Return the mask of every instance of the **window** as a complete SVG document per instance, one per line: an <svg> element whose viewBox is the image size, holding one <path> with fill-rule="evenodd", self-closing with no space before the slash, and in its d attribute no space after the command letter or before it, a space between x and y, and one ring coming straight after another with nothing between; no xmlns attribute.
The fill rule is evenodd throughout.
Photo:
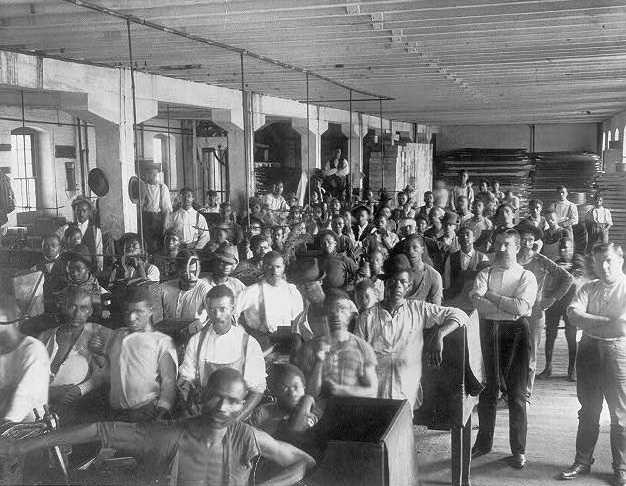
<svg viewBox="0 0 626 486"><path fill-rule="evenodd" d="M616 128L615 131L614 141L619 141L620 139L620 132L618 128Z"/></svg>
<svg viewBox="0 0 626 486"><path fill-rule="evenodd" d="M610 142L612 142L612 133L609 129L608 134L608 144L610 150L611 146L610 148Z"/></svg>
<svg viewBox="0 0 626 486"><path fill-rule="evenodd" d="M602 135L602 152L603 152L607 149L606 142L606 134L605 131Z"/></svg>
<svg viewBox="0 0 626 486"><path fill-rule="evenodd" d="M153 159L155 163L161 164L162 178L162 182L166 184L172 190L172 176L171 172L175 159L175 154L170 152L175 152L175 147L169 136L165 134L158 134L153 137Z"/></svg>
<svg viewBox="0 0 626 486"><path fill-rule="evenodd" d="M34 211L38 208L37 189L37 167L36 132L30 129L24 128L19 128L11 132L11 149L12 153L11 164L11 174L13 182L17 209L23 211Z"/></svg>

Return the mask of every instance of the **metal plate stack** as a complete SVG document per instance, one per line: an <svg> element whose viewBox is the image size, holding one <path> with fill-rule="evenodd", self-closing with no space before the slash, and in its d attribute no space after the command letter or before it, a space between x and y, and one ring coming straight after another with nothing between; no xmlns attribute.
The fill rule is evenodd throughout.
<svg viewBox="0 0 626 486"><path fill-rule="evenodd" d="M478 191L480 179L486 179L490 181L497 180L501 182L501 190L511 189L519 198L522 206L526 206L531 184L531 173L534 169L534 164L528 152L524 149L499 149L465 148L439 154L437 158L438 177L446 180L450 187L457 182L459 170L466 169L470 173L470 179L474 185L474 190Z"/></svg>
<svg viewBox="0 0 626 486"><path fill-rule="evenodd" d="M584 152L540 152L532 154L535 164L534 182L531 193L532 197L541 199L546 207L556 200L556 188L560 185L566 185L570 194L569 200L577 204L583 204L592 200L592 196L596 189L595 180L602 169L601 157L596 154Z"/></svg>
<svg viewBox="0 0 626 486"><path fill-rule="evenodd" d="M622 245L626 244L626 173L616 172L612 173L599 174L596 179L597 189L603 198L605 207L611 210L612 217L614 225L609 234L611 240Z"/></svg>

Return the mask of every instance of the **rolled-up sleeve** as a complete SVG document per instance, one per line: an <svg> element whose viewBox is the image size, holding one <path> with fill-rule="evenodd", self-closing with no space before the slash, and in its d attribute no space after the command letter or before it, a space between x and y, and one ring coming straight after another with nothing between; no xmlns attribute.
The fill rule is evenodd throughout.
<svg viewBox="0 0 626 486"><path fill-rule="evenodd" d="M441 325L448 321L455 321L459 327L467 325L468 316L461 310L453 307L446 307L419 301L422 307L421 311L423 315L424 328L430 328L436 325Z"/></svg>
<svg viewBox="0 0 626 486"><path fill-rule="evenodd" d="M252 391L259 393L263 393L266 388L266 380L265 363L261 347L255 337L249 336L249 339L246 351L246 364L244 372L244 380L248 388Z"/></svg>

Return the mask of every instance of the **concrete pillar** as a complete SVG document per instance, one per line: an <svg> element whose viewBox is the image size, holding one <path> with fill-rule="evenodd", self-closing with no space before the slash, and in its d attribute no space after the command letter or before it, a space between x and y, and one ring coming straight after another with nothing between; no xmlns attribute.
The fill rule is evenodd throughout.
<svg viewBox="0 0 626 486"><path fill-rule="evenodd" d="M309 120L308 137L307 136L307 121L298 118L292 120L292 126L301 136L301 152L302 168L305 172L310 165L311 170L322 168L321 153L321 136L328 128L328 121ZM310 142L310 151L309 149Z"/></svg>
<svg viewBox="0 0 626 486"><path fill-rule="evenodd" d="M352 116L352 133L350 133L350 123L341 123L341 129L343 134L348 137L349 153L344 154L346 158L350 155L349 160L350 166L351 182L352 188L362 188L363 154L363 138L367 133L368 127L364 125L360 114L354 113Z"/></svg>

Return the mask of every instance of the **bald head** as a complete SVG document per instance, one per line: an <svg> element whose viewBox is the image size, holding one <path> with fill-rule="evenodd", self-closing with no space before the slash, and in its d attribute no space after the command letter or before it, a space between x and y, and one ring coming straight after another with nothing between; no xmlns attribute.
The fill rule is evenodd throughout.
<svg viewBox="0 0 626 486"><path fill-rule="evenodd" d="M225 367L214 371L209 377L203 396L203 404L202 413L206 418L210 425L217 428L221 428L225 427L235 419L244 406L247 390L242 374L238 371L234 369Z"/></svg>

